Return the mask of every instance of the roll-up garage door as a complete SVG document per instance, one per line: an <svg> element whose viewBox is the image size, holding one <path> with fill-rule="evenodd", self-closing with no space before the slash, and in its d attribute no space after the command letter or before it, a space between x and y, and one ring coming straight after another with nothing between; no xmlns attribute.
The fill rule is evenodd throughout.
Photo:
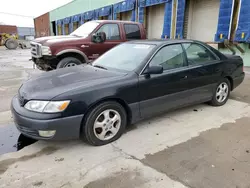
<svg viewBox="0 0 250 188"><path fill-rule="evenodd" d="M219 10L220 4L220 0L192 0L190 1L188 21L189 26L188 27L187 38L208 42L214 41L214 37L217 29L218 21Z"/></svg>
<svg viewBox="0 0 250 188"><path fill-rule="evenodd" d="M62 35L62 26L61 25L57 25L57 35Z"/></svg>
<svg viewBox="0 0 250 188"><path fill-rule="evenodd" d="M69 24L65 24L64 27L65 35L68 35L70 33L69 30Z"/></svg>
<svg viewBox="0 0 250 188"><path fill-rule="evenodd" d="M146 22L147 22L146 26L147 32L147 37L150 39L154 39L152 38L159 39L160 39L162 34L163 29L164 17L165 7L165 3L157 5L147 7L146 14Z"/></svg>
<svg viewBox="0 0 250 188"><path fill-rule="evenodd" d="M131 19L132 11L128 11L124 12L121 12L120 15L120 19L126 21L130 21Z"/></svg>
<svg viewBox="0 0 250 188"><path fill-rule="evenodd" d="M79 22L74 22L73 25L73 31L74 31L78 28L79 24Z"/></svg>

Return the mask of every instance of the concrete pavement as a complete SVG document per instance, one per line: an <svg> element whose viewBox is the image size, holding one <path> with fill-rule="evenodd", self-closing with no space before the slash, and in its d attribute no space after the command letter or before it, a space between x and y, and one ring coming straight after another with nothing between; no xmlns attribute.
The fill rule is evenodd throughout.
<svg viewBox="0 0 250 188"><path fill-rule="evenodd" d="M144 121L132 126L117 142L101 147L94 147L87 145L80 141L60 142L46 142L40 141L17 152L0 155L0 188L11 187L25 188L29 187L94 188L129 188L134 187L147 188L151 187L164 188L183 188L187 187L204 188L211 187L215 188L234 187L244 188L249 186L249 154L250 131L248 126L250 117L249 95L248 89L243 86L250 84L248 77L243 85L232 94L233 100L229 100L225 106L216 108L203 104L174 111L155 118ZM15 82L8 84L8 88L15 86L12 92L8 89L0 92L3 97L1 103L7 103L18 88L18 84L29 77L32 73L36 74L29 61L23 62L20 67L16 61L7 69L29 74L20 78L20 74L14 73ZM11 122L7 105L0 108L7 119L1 123L0 128L6 127L6 122ZM7 85L6 81L2 82L5 77L1 77L0 88ZM28 51L23 52L23 56L28 57ZM0 58L0 65L5 62Z"/></svg>

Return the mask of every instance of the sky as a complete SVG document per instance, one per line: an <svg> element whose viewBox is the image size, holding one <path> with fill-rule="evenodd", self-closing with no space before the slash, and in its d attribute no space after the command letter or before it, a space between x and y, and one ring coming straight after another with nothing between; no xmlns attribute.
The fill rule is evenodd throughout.
<svg viewBox="0 0 250 188"><path fill-rule="evenodd" d="M39 16L54 9L72 1L73 0L10 0L12 1L6 0L0 0L0 5L1 3L0 10L0 24L13 25L15 25L21 27L34 27L34 18Z"/></svg>

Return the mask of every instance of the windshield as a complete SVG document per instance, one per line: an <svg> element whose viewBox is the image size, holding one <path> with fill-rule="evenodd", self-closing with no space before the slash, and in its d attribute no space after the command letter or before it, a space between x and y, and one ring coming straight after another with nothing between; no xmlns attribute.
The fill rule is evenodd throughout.
<svg viewBox="0 0 250 188"><path fill-rule="evenodd" d="M89 35L99 24L98 22L94 22L90 21L91 22L87 22L80 26L80 27L70 34L70 35L77 36L85 37Z"/></svg>
<svg viewBox="0 0 250 188"><path fill-rule="evenodd" d="M111 68L120 70L125 71L132 71L136 69L142 62L153 48L155 47L154 45L142 44L138 44L124 43L110 50L98 58L93 64L93 66L100 67L104 67L102 68L107 69Z"/></svg>

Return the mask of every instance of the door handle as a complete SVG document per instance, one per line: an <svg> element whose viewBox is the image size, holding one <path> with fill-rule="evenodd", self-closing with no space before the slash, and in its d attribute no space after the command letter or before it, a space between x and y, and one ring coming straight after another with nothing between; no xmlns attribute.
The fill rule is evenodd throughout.
<svg viewBox="0 0 250 188"><path fill-rule="evenodd" d="M221 69L218 68L216 69L215 70L216 73L220 72Z"/></svg>
<svg viewBox="0 0 250 188"><path fill-rule="evenodd" d="M90 46L86 45L81 45L82 48L88 48Z"/></svg>
<svg viewBox="0 0 250 188"><path fill-rule="evenodd" d="M189 78L187 77L189 76L185 76L180 79L182 80Z"/></svg>

